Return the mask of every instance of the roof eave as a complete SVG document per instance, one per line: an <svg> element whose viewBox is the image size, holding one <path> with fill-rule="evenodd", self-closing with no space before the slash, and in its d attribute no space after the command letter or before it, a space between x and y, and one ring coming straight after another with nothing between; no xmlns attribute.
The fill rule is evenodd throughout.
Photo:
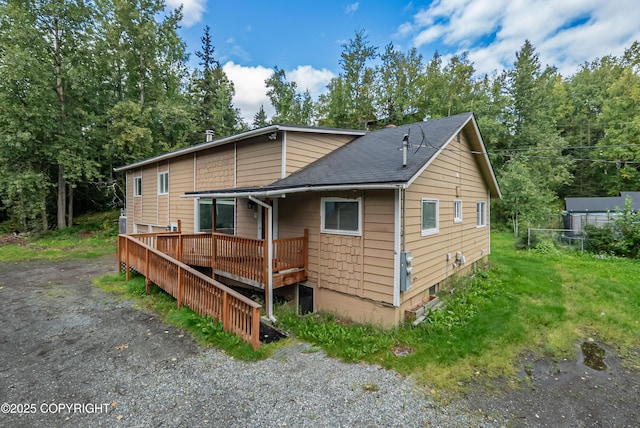
<svg viewBox="0 0 640 428"><path fill-rule="evenodd" d="M259 190L242 191L234 192L213 191L209 192L188 192L181 196L181 198L232 198L247 197L251 196L261 198L265 198L284 197L289 194L309 192L338 191L367 190L387 190L403 189L407 187L407 183L399 182L393 183L372 183L350 184L312 186L299 186L287 188L267 188Z"/></svg>
<svg viewBox="0 0 640 428"><path fill-rule="evenodd" d="M165 160L184 155L219 146L230 143L244 140L278 131L283 131L306 132L320 134L333 134L358 136L365 135L368 131L358 130L322 128L304 127L290 125L272 125L266 127L248 131L243 133L223 138L209 142L202 143L192 146L146 159L127 165L113 168L113 172L119 172L140 167Z"/></svg>

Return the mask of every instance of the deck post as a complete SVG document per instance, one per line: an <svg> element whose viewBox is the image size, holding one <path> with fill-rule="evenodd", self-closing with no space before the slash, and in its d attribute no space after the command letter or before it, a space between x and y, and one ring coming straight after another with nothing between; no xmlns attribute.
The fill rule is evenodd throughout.
<svg viewBox="0 0 640 428"><path fill-rule="evenodd" d="M150 286L151 282L149 278L150 259L149 254L149 250L147 247L145 250L146 267L145 265L145 290L146 294L150 294Z"/></svg>
<svg viewBox="0 0 640 428"><path fill-rule="evenodd" d="M270 219L271 210L268 208L263 210L264 217L263 222L264 237L263 244L263 251L264 271L263 275L265 287L265 301L267 305L268 312L267 315L268 317L272 315L270 312L271 308L270 302L272 301L272 290L270 286L271 281L270 274L272 262L270 251L271 226Z"/></svg>
<svg viewBox="0 0 640 428"><path fill-rule="evenodd" d="M129 245L129 239L127 238L125 243L126 261L125 269L126 275L126 280L129 281L130 279L130 264Z"/></svg>
<svg viewBox="0 0 640 428"><path fill-rule="evenodd" d="M120 273L122 269L121 251L122 245L122 239L123 239L121 235L119 235L118 238L118 266L117 270L119 274Z"/></svg>
<svg viewBox="0 0 640 428"><path fill-rule="evenodd" d="M303 247L302 252L303 250L303 266L306 273L308 270L308 249L309 235L309 231L306 227L304 230Z"/></svg>
<svg viewBox="0 0 640 428"><path fill-rule="evenodd" d="M255 307L252 311L252 326L251 330L252 334L251 339L251 343L254 350L258 349L259 345L260 331L260 309Z"/></svg>
<svg viewBox="0 0 640 428"><path fill-rule="evenodd" d="M225 332L229 331L229 302L228 293L224 291L223 295L222 314L222 321L223 329Z"/></svg>
<svg viewBox="0 0 640 428"><path fill-rule="evenodd" d="M176 295L177 303L177 309L180 309L182 307L183 293L183 271L182 266L178 265L177 271L178 279L177 277L178 282L177 287L177 297Z"/></svg>
<svg viewBox="0 0 640 428"><path fill-rule="evenodd" d="M176 252L176 259L181 262L183 262L182 252L183 240L183 235L180 233L179 232L177 245Z"/></svg>
<svg viewBox="0 0 640 428"><path fill-rule="evenodd" d="M212 279L215 279L215 271L216 263L215 263L217 252L216 235L216 199L212 199L212 226L211 249L211 268L212 270L211 275Z"/></svg>

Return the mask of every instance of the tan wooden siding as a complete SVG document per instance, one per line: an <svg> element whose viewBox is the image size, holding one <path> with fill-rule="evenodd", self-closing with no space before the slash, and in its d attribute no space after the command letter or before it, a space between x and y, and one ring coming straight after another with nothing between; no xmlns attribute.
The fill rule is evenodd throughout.
<svg viewBox="0 0 640 428"><path fill-rule="evenodd" d="M169 212L171 203L170 194L160 195L158 193L157 199L158 203L157 205L158 207L156 225L168 227L171 221ZM165 161L158 164L158 168L157 170L158 174L162 172L169 172L169 192L171 192L172 182L172 174L170 170L170 166L169 161ZM157 181L157 175L156 178Z"/></svg>
<svg viewBox="0 0 640 428"><path fill-rule="evenodd" d="M488 191L478 165L478 155L473 154L463 132L459 138L454 139L415 182L408 189L406 195L407 204L406 209L406 232L407 250L411 251L414 258L414 273L411 290L401 294L401 310L408 309L421 303L428 293L428 289L435 284L444 281L447 277L479 260L488 254L489 244ZM421 237L422 198L435 199L439 200L439 230L437 234ZM487 205L487 227L476 228L476 201L485 201ZM462 201L462 223L454 223L454 202L457 198ZM461 253L466 259L464 266L456 260L456 253ZM447 261L447 254L451 254L451 259Z"/></svg>
<svg viewBox="0 0 640 428"><path fill-rule="evenodd" d="M305 228L309 229L309 255L308 282L321 288L388 304L393 303L394 248L394 210L393 191L369 191L365 192L335 192L331 193L292 195L279 201L279 236L283 238L302 235ZM338 197L351 198L362 197L363 209L362 236L354 236L320 233L321 197Z"/></svg>
<svg viewBox="0 0 640 428"><path fill-rule="evenodd" d="M258 215L259 211L257 206L252 209L248 209L248 199L244 198L238 198L236 201L236 235L245 238L257 239L258 223Z"/></svg>
<svg viewBox="0 0 640 428"><path fill-rule="evenodd" d="M307 133L291 133L287 133L286 148L286 174L287 176L336 149L353 140L356 137L345 135L338 135Z"/></svg>
<svg viewBox="0 0 640 428"><path fill-rule="evenodd" d="M394 262L394 191L380 191L365 191L363 211L363 235L364 265L363 269L364 275L364 288L363 297L377 301L393 304Z"/></svg>
<svg viewBox="0 0 640 428"><path fill-rule="evenodd" d="M320 199L318 195L314 193L305 193L301 194L291 195L284 199L280 199L278 203L279 219L278 226L280 238L289 238L303 235L305 229L309 229L308 254L308 284L318 285L319 259L320 219Z"/></svg>
<svg viewBox="0 0 640 428"><path fill-rule="evenodd" d="M281 177L282 154L281 153L282 144L280 140L271 141L265 136L248 142L238 143L236 149L236 161L237 169L236 186L240 188L244 187L268 185Z"/></svg>
<svg viewBox="0 0 640 428"><path fill-rule="evenodd" d="M181 221L181 230L186 233L192 233L194 230L194 203L192 199L180 198L186 192L193 191L194 187L194 166L193 155L186 155L170 160L169 189L169 211L168 222L172 222Z"/></svg>
<svg viewBox="0 0 640 428"><path fill-rule="evenodd" d="M227 145L210 149L205 151L196 153L196 163L195 167L196 171L195 190L198 191L228 189L226 188L232 188L234 184L235 162L235 155L234 144L227 144ZM191 169L194 169L192 164Z"/></svg>
<svg viewBox="0 0 640 428"><path fill-rule="evenodd" d="M151 224L156 224L158 219L158 176L157 178L158 170L157 165L150 165L142 168L142 201L143 207L142 214L140 219L136 218L136 223Z"/></svg>

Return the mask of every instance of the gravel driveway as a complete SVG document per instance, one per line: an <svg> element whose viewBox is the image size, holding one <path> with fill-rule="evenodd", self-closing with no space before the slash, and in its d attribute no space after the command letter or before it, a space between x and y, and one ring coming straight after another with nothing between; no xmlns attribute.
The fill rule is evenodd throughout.
<svg viewBox="0 0 640 428"><path fill-rule="evenodd" d="M435 402L412 381L375 366L343 363L327 357L321 352L311 352L305 345L293 344L267 360L250 363L238 361L217 350L200 347L183 331L166 325L150 313L141 311L92 285L91 278L116 270L115 258L55 262L42 260L16 263L0 263L0 405L0 426L112 426L321 427L400 426L404 427L577 426L639 426L640 422L638 408L639 378L637 372L628 372L615 365L616 372L597 376L575 362L568 362L566 372L555 372L556 380L544 378L544 365L534 366L540 382L506 395L479 390L447 406ZM578 398L570 409L562 406L572 402L568 391ZM586 384L585 377L597 381Z"/></svg>

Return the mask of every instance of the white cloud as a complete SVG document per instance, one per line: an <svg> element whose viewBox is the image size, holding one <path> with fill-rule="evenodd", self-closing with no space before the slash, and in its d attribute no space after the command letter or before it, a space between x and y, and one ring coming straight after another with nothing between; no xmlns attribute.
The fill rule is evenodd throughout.
<svg viewBox="0 0 640 428"><path fill-rule="evenodd" d="M235 95L233 100L235 107L240 109L241 115L244 121L251 124L255 115L262 105L268 117L272 116L275 112L268 99L265 81L273 74L273 69L261 66L252 67L240 65L230 61L223 65L223 69L230 80L234 83ZM300 92L308 90L314 100L326 90L326 86L335 75L326 69L318 70L310 66L299 66L294 70L285 72L289 81L295 81Z"/></svg>
<svg viewBox="0 0 640 428"><path fill-rule="evenodd" d="M265 111L269 117L273 115L274 111L266 94L265 80L269 78L273 72L272 69L261 66L252 67L240 65L230 61L223 65L223 69L230 80L234 83L235 93L233 101L236 108L240 109L241 115L244 121L251 124L255 115L259 110L262 104Z"/></svg>
<svg viewBox="0 0 640 428"><path fill-rule="evenodd" d="M345 7L345 13L348 14L354 14L359 8L359 2L355 2L355 3L350 4Z"/></svg>
<svg viewBox="0 0 640 428"><path fill-rule="evenodd" d="M208 0L166 0L167 7L171 9L175 9L182 5L183 5L183 15L182 24L186 27L190 27L202 20L202 16L205 9L205 5Z"/></svg>
<svg viewBox="0 0 640 428"><path fill-rule="evenodd" d="M326 69L319 70L307 65L303 66L298 66L296 69L286 73L288 80L296 82L299 91L302 92L309 90L311 96L314 100L321 94L326 93L326 87L332 78L336 77L334 73Z"/></svg>
<svg viewBox="0 0 640 428"><path fill-rule="evenodd" d="M414 46L419 47L431 44L441 45L440 51L448 46L453 53L468 51L478 73L487 73L504 68L510 68L515 60L515 54L528 38L536 49L543 66L547 64L556 66L565 77L574 73L580 64L608 54L619 55L635 40L640 40L640 28L637 24L637 18L640 14L640 4L635 0L564 0L560 2L551 2L547 0L437 0L415 13L411 22L405 22L398 27L396 37L411 38Z"/></svg>

